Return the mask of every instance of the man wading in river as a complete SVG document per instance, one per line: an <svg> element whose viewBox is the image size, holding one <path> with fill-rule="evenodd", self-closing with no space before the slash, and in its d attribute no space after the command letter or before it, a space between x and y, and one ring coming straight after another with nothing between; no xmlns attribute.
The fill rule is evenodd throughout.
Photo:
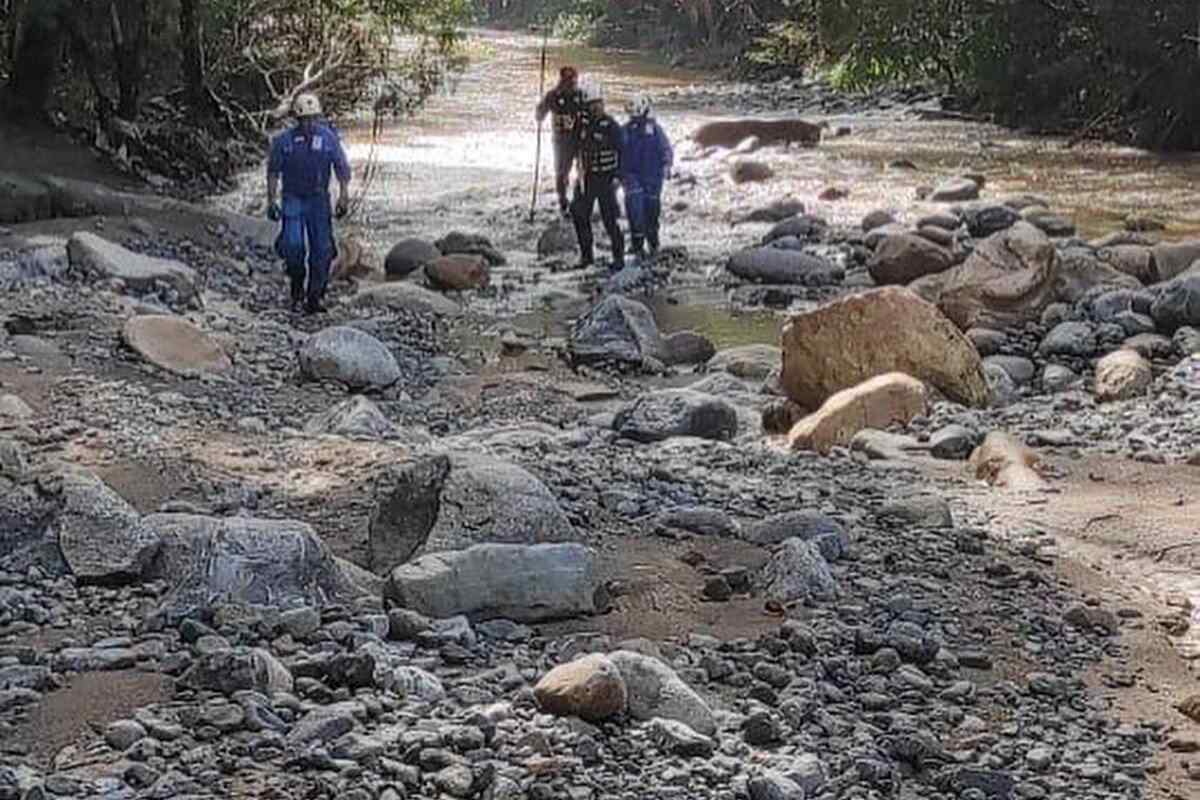
<svg viewBox="0 0 1200 800"><path fill-rule="evenodd" d="M560 212L566 217L568 212L567 190L571 168L576 156L578 137L578 127L581 110L580 93L577 87L577 72L574 67L564 66L560 71L560 82L545 95L536 108L536 120L541 122L547 114L552 114L553 144L555 163L556 190L559 198Z"/></svg>
<svg viewBox="0 0 1200 800"><path fill-rule="evenodd" d="M336 214L339 219L347 214L351 169L337 133L328 125L320 121L321 109L319 99L313 94L301 94L296 99L292 109L299 123L273 140L267 170L268 216L272 221L282 221L281 232L275 243L276 252L285 260L291 284L291 308L294 313L302 309L309 314L323 311L321 303L328 282L330 266L336 254L329 190L331 172L336 173L339 186ZM282 206L276 200L279 181L282 175Z"/></svg>
<svg viewBox="0 0 1200 800"><path fill-rule="evenodd" d="M603 223L611 242L613 259L612 268L615 272L624 266L624 237L617 221L618 210L616 191L620 173L623 144L622 128L615 119L605 113L603 97L598 86L589 82L582 90L584 108L579 141L579 175L576 185L572 213L581 254L581 267L588 268L594 261L593 236L591 218L593 209L598 201Z"/></svg>
<svg viewBox="0 0 1200 800"><path fill-rule="evenodd" d="M630 121L623 127L624 149L622 156L622 177L627 215L629 221L632 252L640 258L644 255L643 244L648 244L651 256L659 252L659 229L663 183L669 174L673 163L673 151L668 137L653 117L649 98L641 94L630 105Z"/></svg>

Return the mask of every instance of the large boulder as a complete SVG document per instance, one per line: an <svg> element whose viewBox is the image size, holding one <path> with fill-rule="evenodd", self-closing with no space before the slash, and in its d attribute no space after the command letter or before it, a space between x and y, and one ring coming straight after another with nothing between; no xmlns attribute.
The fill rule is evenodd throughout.
<svg viewBox="0 0 1200 800"><path fill-rule="evenodd" d="M144 528L139 524L140 516L127 502L97 477L81 470L64 469L55 476L60 506L52 527L55 532L67 566L80 582L120 582L140 579L159 546L159 537L154 530Z"/></svg>
<svg viewBox="0 0 1200 800"><path fill-rule="evenodd" d="M932 202L962 202L976 200L980 195L980 184L968 177L961 177L947 180L935 187L929 197Z"/></svg>
<svg viewBox="0 0 1200 800"><path fill-rule="evenodd" d="M827 600L836 597L838 590L837 584L818 544L814 541L794 538L785 541L773 553L759 573L759 582L766 597L781 603L788 603L799 600Z"/></svg>
<svg viewBox="0 0 1200 800"><path fill-rule="evenodd" d="M461 291L486 288L490 282L488 262L483 256L469 254L453 254L440 257L424 265L425 274L431 285L438 289L445 290Z"/></svg>
<svg viewBox="0 0 1200 800"><path fill-rule="evenodd" d="M610 295L602 300L575 324L570 337L570 348L575 360L584 363L608 361L642 364L649 358L664 363L669 355L652 313L644 304L620 295Z"/></svg>
<svg viewBox="0 0 1200 800"><path fill-rule="evenodd" d="M902 372L934 386L952 400L972 407L987 407L989 393L979 354L967 338L932 305L905 288L888 287L846 297L793 317L785 324L782 332L783 362L781 383L786 395L807 409L817 409L832 395L883 373Z"/></svg>
<svg viewBox="0 0 1200 800"><path fill-rule="evenodd" d="M595 557L589 549L579 543L533 545L483 544L460 550L430 554L396 567L392 572L385 588L385 599L397 606L414 610L429 617L442 618L465 615L473 619L505 618L521 622L537 622L593 613L599 585Z"/></svg>
<svg viewBox="0 0 1200 800"><path fill-rule="evenodd" d="M207 691L230 695L240 692L253 692L269 696L276 693L293 691L293 678L289 671L267 650L260 648L231 648L202 654L179 679L180 686L201 691Z"/></svg>
<svg viewBox="0 0 1200 800"><path fill-rule="evenodd" d="M668 365L688 365L703 364L709 361L716 355L715 345L704 335L690 330L676 332L664 337Z"/></svg>
<svg viewBox="0 0 1200 800"><path fill-rule="evenodd" d="M459 314L461 309L454 301L442 295L411 282L394 282L380 285L360 291L352 300L352 304L358 307L396 311L404 311L451 317Z"/></svg>
<svg viewBox="0 0 1200 800"><path fill-rule="evenodd" d="M824 219L809 215L799 215L783 219L772 227L763 237L762 244L766 245L781 239L792 238L803 241L818 237L826 231L828 224Z"/></svg>
<svg viewBox="0 0 1200 800"><path fill-rule="evenodd" d="M385 275L390 280L398 280L422 268L442 255L438 248L424 240L412 238L400 241L392 247L385 259Z"/></svg>
<svg viewBox="0 0 1200 800"><path fill-rule="evenodd" d="M1152 284L1158 281L1157 267L1154 260L1152 247L1146 245L1138 244L1117 244L1102 249L1097 252L1097 257L1113 268L1136 279L1144 285Z"/></svg>
<svg viewBox="0 0 1200 800"><path fill-rule="evenodd" d="M806 209L803 202L790 197L786 197L771 202L735 216L734 223L775 223L804 213Z"/></svg>
<svg viewBox="0 0 1200 800"><path fill-rule="evenodd" d="M706 736L714 735L717 728L715 716L707 703L668 666L656 658L627 650L619 650L609 654L609 658L619 671L626 685L629 714L638 721L659 718L677 721Z"/></svg>
<svg viewBox="0 0 1200 800"><path fill-rule="evenodd" d="M954 258L950 251L930 241L925 237L909 234L893 234L885 237L876 249L868 265L868 271L877 285L905 285L924 276L943 272L953 266Z"/></svg>
<svg viewBox="0 0 1200 800"><path fill-rule="evenodd" d="M1155 288L1155 297L1150 310L1150 315L1159 329L1168 333L1173 333L1181 327L1200 325L1200 274L1187 273L1173 279Z"/></svg>
<svg viewBox="0 0 1200 800"><path fill-rule="evenodd" d="M187 320L169 315L138 315L127 320L122 330L122 338L125 344L151 363L169 372L188 377L210 373L222 373L233 367L230 358L221 347L202 330Z"/></svg>
<svg viewBox="0 0 1200 800"><path fill-rule="evenodd" d="M689 436L717 440L730 440L736 435L738 426L737 413L733 406L721 398L688 389L666 389L645 393L616 413L613 428L622 436L641 442L653 442L681 436Z"/></svg>
<svg viewBox="0 0 1200 800"><path fill-rule="evenodd" d="M74 234L68 242L67 248L72 270L88 277L104 280L119 280L128 289L135 292L146 292L155 289L156 285L168 286L186 300L194 298L197 294L198 279L195 271L180 262L137 254L89 232L83 231Z"/></svg>
<svg viewBox="0 0 1200 800"><path fill-rule="evenodd" d="M575 540L575 530L556 500L543 483L518 465L487 456L468 453L440 454L403 465L396 470L394 486L376 506L368 526L373 569L381 574L422 554L458 549L481 543L532 544Z"/></svg>
<svg viewBox="0 0 1200 800"><path fill-rule="evenodd" d="M1100 359L1096 364L1094 392L1097 399L1101 402L1127 400L1144 394L1153 380L1153 373L1150 363L1136 351L1129 349L1119 349Z"/></svg>
<svg viewBox="0 0 1200 800"><path fill-rule="evenodd" d="M354 389L380 389L393 385L400 377L400 369L393 355L383 343L361 330L346 326L335 326L323 330L309 337L297 353L302 374L309 379L338 381Z"/></svg>
<svg viewBox="0 0 1200 800"><path fill-rule="evenodd" d="M1045 308L1056 300L1058 255L1053 243L1037 228L1025 222L1019 222L1010 228L979 243L964 263L946 272L938 293L938 307L960 328L984 327L1004 330L1039 321Z"/></svg>
<svg viewBox="0 0 1200 800"><path fill-rule="evenodd" d="M1168 281L1182 274L1195 264L1200 258L1200 240L1187 240L1178 242L1162 242L1155 245L1151 248L1153 262L1155 266L1154 275L1156 281Z"/></svg>
<svg viewBox="0 0 1200 800"><path fill-rule="evenodd" d="M795 117L772 118L764 117L745 117L731 119L715 120L704 123L690 136L702 148L712 147L733 148L748 138L756 137L763 147L780 143L810 145L815 146L820 140L825 123L814 124Z"/></svg>
<svg viewBox="0 0 1200 800"><path fill-rule="evenodd" d="M858 385L835 393L815 412L797 422L788 434L789 447L796 450L812 450L826 454L835 447L847 446L857 433L867 428L883 430L894 424L907 424L914 418L928 410L928 398L924 385L913 377L898 372L876 376Z"/></svg>
<svg viewBox="0 0 1200 800"><path fill-rule="evenodd" d="M1057 301L1072 304L1077 302L1101 287L1135 290L1141 289L1142 285L1138 279L1105 262L1090 250L1083 248L1075 247L1060 251L1054 279L1054 294Z"/></svg>
<svg viewBox="0 0 1200 800"><path fill-rule="evenodd" d="M627 704L627 689L620 672L610 659L601 654L592 654L558 666L546 674L535 686L534 693L540 707L544 712L560 716L572 716L595 722L605 720L625 712Z"/></svg>
<svg viewBox="0 0 1200 800"><path fill-rule="evenodd" d="M492 243L487 237L477 234L470 234L457 231L452 231L436 241L435 246L444 255L466 254L480 256L484 258L489 266L502 266L507 263L507 259Z"/></svg>
<svg viewBox="0 0 1200 800"><path fill-rule="evenodd" d="M991 203L981 203L962 208L962 217L971 236L980 239L985 238L1008 229L1021 220L1020 214L1007 205Z"/></svg>
<svg viewBox="0 0 1200 800"><path fill-rule="evenodd" d="M310 525L292 520L271 520L241 517L211 517L187 514L164 513L145 516L140 523L147 535L159 538L161 545L145 572L146 579L163 581L172 588L161 611L169 622L218 605L291 607L295 606L356 605L374 593L377 583L369 581L360 570L334 557Z"/></svg>
<svg viewBox="0 0 1200 800"><path fill-rule="evenodd" d="M734 275L747 280L771 284L797 284L809 286L825 286L839 284L844 278L844 270L826 259L799 251L770 247L757 247L740 251L731 256L726 265L727 270Z"/></svg>

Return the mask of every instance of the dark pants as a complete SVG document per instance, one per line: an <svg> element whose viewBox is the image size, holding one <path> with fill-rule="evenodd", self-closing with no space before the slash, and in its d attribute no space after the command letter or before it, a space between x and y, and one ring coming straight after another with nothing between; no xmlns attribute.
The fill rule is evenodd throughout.
<svg viewBox="0 0 1200 800"><path fill-rule="evenodd" d="M570 173L577 153L577 143L574 137L569 134L563 135L556 134L553 139L555 169L556 191L558 195L560 209L565 212L568 208L568 190Z"/></svg>
<svg viewBox="0 0 1200 800"><path fill-rule="evenodd" d="M284 195L282 205L282 229L276 241L276 252L284 259L291 282L291 295L294 302L304 299L307 276L307 299L314 303L319 302L323 296L328 282L330 266L336 254L336 247L333 235L331 202L327 192L303 197Z"/></svg>
<svg viewBox="0 0 1200 800"><path fill-rule="evenodd" d="M625 204L630 227L631 248L635 253L642 254L643 243L648 244L652 254L658 251L660 244L659 233L661 210L661 188L657 191L638 185L628 185L625 192Z"/></svg>
<svg viewBox="0 0 1200 800"><path fill-rule="evenodd" d="M589 175L584 178L581 187L577 184L572 213L583 263L590 264L594 259L594 246L591 219L593 210L598 200L602 221L611 241L614 267L619 268L623 266L624 250L624 238L618 223L618 207L615 175Z"/></svg>

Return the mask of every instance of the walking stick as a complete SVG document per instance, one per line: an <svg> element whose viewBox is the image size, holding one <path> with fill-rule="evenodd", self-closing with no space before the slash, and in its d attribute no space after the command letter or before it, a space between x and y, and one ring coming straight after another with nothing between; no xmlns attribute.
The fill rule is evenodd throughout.
<svg viewBox="0 0 1200 800"><path fill-rule="evenodd" d="M535 218L535 213L540 175L542 127L543 120L539 119L537 125L537 138L534 175L531 204L528 221L532 224ZM538 97L540 102L544 95L547 41L549 27L543 25L543 40L541 50L541 62L540 67L541 71Z"/></svg>

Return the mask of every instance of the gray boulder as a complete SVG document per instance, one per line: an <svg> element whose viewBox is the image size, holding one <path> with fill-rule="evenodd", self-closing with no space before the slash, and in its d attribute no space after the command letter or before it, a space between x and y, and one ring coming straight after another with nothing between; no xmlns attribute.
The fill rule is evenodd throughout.
<svg viewBox="0 0 1200 800"><path fill-rule="evenodd" d="M0 173L0 224L22 223L48 219L53 216L52 196L50 187L39 181L13 173Z"/></svg>
<svg viewBox="0 0 1200 800"><path fill-rule="evenodd" d="M575 360L582 363L613 361L643 365L648 358L664 363L668 356L667 348L649 308L641 303L619 295L610 295L602 300L575 324L570 337L570 348Z"/></svg>
<svg viewBox="0 0 1200 800"><path fill-rule="evenodd" d="M736 377L747 380L764 380L780 367L783 359L781 347L774 345L757 344L733 347L721 350L708 363L709 371L724 371Z"/></svg>
<svg viewBox="0 0 1200 800"><path fill-rule="evenodd" d="M127 289L136 292L152 291L159 284L173 288L183 299L191 299L197 295L198 278L194 270L180 262L137 254L89 232L83 231L74 234L68 242L67 249L72 271L93 279L121 281Z"/></svg>
<svg viewBox="0 0 1200 800"><path fill-rule="evenodd" d="M353 565L335 558L310 525L292 520L272 520L237 517L220 518L186 514L155 514L144 517L141 523L148 535L157 536L162 544L145 573L148 580L162 580L174 588L165 599L162 614L169 623L203 609L224 605L287 607L306 606L321 607L332 604L352 606L365 602L379 587Z"/></svg>
<svg viewBox="0 0 1200 800"><path fill-rule="evenodd" d="M384 264L386 277L390 280L396 280L405 277L437 259L442 255L441 251L431 243L420 239L410 238L401 241L394 245L385 258Z"/></svg>
<svg viewBox="0 0 1200 800"><path fill-rule="evenodd" d="M807 511L793 511L774 515L746 527L743 537L746 541L765 547L776 545L791 539L814 542L827 561L836 561L848 554L851 541L843 526L836 520L822 513Z"/></svg>
<svg viewBox="0 0 1200 800"><path fill-rule="evenodd" d="M1158 287L1150 311L1150 315L1161 330L1170 334L1184 326L1200 326L1200 274L1185 274Z"/></svg>
<svg viewBox="0 0 1200 800"><path fill-rule="evenodd" d="M72 573L82 582L121 582L139 579L159 547L159 539L154 531L139 526L140 515L122 498L98 478L81 470L65 470L57 476L57 491L60 505L52 529L56 532L63 556Z"/></svg>
<svg viewBox="0 0 1200 800"><path fill-rule="evenodd" d="M181 685L192 689L230 695L236 692L247 691L269 695L278 692L292 692L293 680L291 673L267 650L260 648L231 648L201 655L179 679Z"/></svg>
<svg viewBox="0 0 1200 800"><path fill-rule="evenodd" d="M840 284L845 276L844 269L823 258L800 251L768 247L758 247L740 251L731 256L726 265L727 270L732 274L745 280L769 284L796 284L808 286L827 286Z"/></svg>
<svg viewBox="0 0 1200 800"><path fill-rule="evenodd" d="M932 202L959 202L975 200L980 196L980 185L975 181L965 177L948 180L935 187L929 197Z"/></svg>
<svg viewBox="0 0 1200 800"><path fill-rule="evenodd" d="M309 379L338 381L354 389L380 389L393 385L400 377L400 369L392 353L379 341L363 331L347 326L335 326L321 331L309 337L297 353L302 374Z"/></svg>
<svg viewBox="0 0 1200 800"><path fill-rule="evenodd" d="M666 350L666 363L670 365L690 365L707 363L717 352L711 340L702 334L692 331L680 331L664 337L664 342Z"/></svg>
<svg viewBox="0 0 1200 800"><path fill-rule="evenodd" d="M950 251L921 236L909 234L887 235L879 245L868 264L868 271L877 285L905 285L922 277L943 272L953 266L954 258Z"/></svg>
<svg viewBox="0 0 1200 800"><path fill-rule="evenodd" d="M978 239L986 238L992 235L1008 229L1022 220L1020 214L1007 205L999 204L980 204L963 209L963 218L971 235Z"/></svg>
<svg viewBox="0 0 1200 800"><path fill-rule="evenodd" d="M766 245L778 239L789 237L805 240L818 237L824 233L828 226L824 220L816 217L805 215L799 215L784 219L773 226L763 238L762 244Z"/></svg>
<svg viewBox="0 0 1200 800"><path fill-rule="evenodd" d="M730 440L736 435L738 424L737 413L733 406L723 399L688 389L665 389L644 394L617 412L612 428L624 437L647 443L682 436L689 436L717 440Z"/></svg>
<svg viewBox="0 0 1200 800"><path fill-rule="evenodd" d="M399 467L394 474L395 485L377 505L368 527L373 569L382 574L418 555L459 549L482 543L525 544L572 541L577 533L556 500L544 484L521 467L494 457L464 453L434 455Z"/></svg>
<svg viewBox="0 0 1200 800"><path fill-rule="evenodd" d="M668 666L656 658L627 650L619 650L609 654L609 659L617 668L626 684L629 714L635 719L648 721L657 718L677 721L704 736L714 736L717 728L715 717L707 703Z"/></svg>
<svg viewBox="0 0 1200 800"><path fill-rule="evenodd" d="M817 542L794 538L785 541L771 556L760 572L759 581L766 596L783 603L799 600L828 600L837 596L837 584Z"/></svg>
<svg viewBox="0 0 1200 800"><path fill-rule="evenodd" d="M587 548L578 544L507 545L503 544L483 544L462 550L430 554L393 569L386 586L385 597L394 604L437 619L466 614L471 619L507 618L521 622L536 622L591 613L595 610L595 596L599 586L594 554Z"/></svg>
<svg viewBox="0 0 1200 800"><path fill-rule="evenodd" d="M453 317L461 312L460 306L452 299L411 282L390 282L359 291L352 299L352 304L356 307L394 311L407 311L430 315Z"/></svg>
<svg viewBox="0 0 1200 800"><path fill-rule="evenodd" d="M392 439L401 437L401 432L383 413L375 403L363 396L355 396L341 402L310 420L304 431L311 435L325 434L364 439ZM406 430L404 438L411 443L425 443L430 441L430 437Z"/></svg>
<svg viewBox="0 0 1200 800"><path fill-rule="evenodd" d="M1092 325L1086 322L1068 321L1055 326L1045 337L1038 348L1038 354L1044 356L1088 357L1095 352L1098 346L1097 332Z"/></svg>
<svg viewBox="0 0 1200 800"><path fill-rule="evenodd" d="M499 252L487 237L477 234L470 234L457 231L452 231L436 241L435 245L442 255L464 254L482 256L490 266L504 266L508 261L503 254Z"/></svg>
<svg viewBox="0 0 1200 800"><path fill-rule="evenodd" d="M792 198L783 198L753 209L735 218L736 223L776 223L805 213L805 206L803 202Z"/></svg>

